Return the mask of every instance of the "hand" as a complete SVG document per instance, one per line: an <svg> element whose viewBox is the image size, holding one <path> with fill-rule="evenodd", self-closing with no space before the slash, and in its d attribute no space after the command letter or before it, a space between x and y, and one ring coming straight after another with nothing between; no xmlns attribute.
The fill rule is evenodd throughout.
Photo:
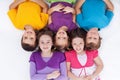
<svg viewBox="0 0 120 80"><path fill-rule="evenodd" d="M58 71L53 71L53 72L47 75L47 79L56 79L59 75L60 77L60 72Z"/></svg>
<svg viewBox="0 0 120 80"><path fill-rule="evenodd" d="M68 6L66 7L61 11L65 11L64 14L70 13L75 14L75 12L74 8L72 8Z"/></svg>
<svg viewBox="0 0 120 80"><path fill-rule="evenodd" d="M85 80L93 80L93 76L91 75L89 75L85 77Z"/></svg>
<svg viewBox="0 0 120 80"><path fill-rule="evenodd" d="M53 7L52 8L53 12L54 11L62 12L60 11L65 7L61 4L59 4Z"/></svg>
<svg viewBox="0 0 120 80"><path fill-rule="evenodd" d="M47 14L48 9L47 8L43 8L42 11L42 12Z"/></svg>

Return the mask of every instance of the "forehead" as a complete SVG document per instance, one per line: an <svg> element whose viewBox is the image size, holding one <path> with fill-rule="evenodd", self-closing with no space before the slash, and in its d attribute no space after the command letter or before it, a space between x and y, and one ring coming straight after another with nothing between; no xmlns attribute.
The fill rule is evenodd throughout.
<svg viewBox="0 0 120 80"><path fill-rule="evenodd" d="M48 40L52 40L52 38L48 35L43 35L38 39L41 40L45 41Z"/></svg>
<svg viewBox="0 0 120 80"><path fill-rule="evenodd" d="M84 42L83 38L77 37L75 38L74 39L73 37L72 42L75 42L79 43L80 42Z"/></svg>

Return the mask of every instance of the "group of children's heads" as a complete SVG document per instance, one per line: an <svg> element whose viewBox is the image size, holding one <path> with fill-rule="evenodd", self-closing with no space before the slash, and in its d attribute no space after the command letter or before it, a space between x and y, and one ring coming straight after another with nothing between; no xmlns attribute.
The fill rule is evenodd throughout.
<svg viewBox="0 0 120 80"><path fill-rule="evenodd" d="M94 28L87 32L83 29L79 28L77 28L69 32L66 31L61 29L56 33L55 33L48 28L41 29L37 34L33 29L32 29L30 25L27 25L27 27L25 27L25 31L22 37L21 44L23 49L27 51L31 51L35 50L38 45L40 51L42 49L44 50L48 48L51 48L55 50L63 51L63 52L67 50L70 50L71 48L79 52L79 50L95 50L99 48L101 43L101 37L100 37L98 32L96 28L95 30ZM54 49L53 47L54 45ZM44 46L45 45L47 46Z"/></svg>

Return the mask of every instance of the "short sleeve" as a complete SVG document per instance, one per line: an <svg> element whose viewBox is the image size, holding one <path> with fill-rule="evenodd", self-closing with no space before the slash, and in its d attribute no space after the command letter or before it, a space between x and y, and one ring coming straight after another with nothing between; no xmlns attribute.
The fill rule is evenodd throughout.
<svg viewBox="0 0 120 80"><path fill-rule="evenodd" d="M93 53L93 58L96 58L98 55L98 50L94 50Z"/></svg>
<svg viewBox="0 0 120 80"><path fill-rule="evenodd" d="M105 15L106 15L109 21L110 22L113 17L114 16L113 11L107 10L106 11Z"/></svg>
<svg viewBox="0 0 120 80"><path fill-rule="evenodd" d="M53 23L52 23L48 25L48 28L53 31L56 32L57 32L57 30Z"/></svg>
<svg viewBox="0 0 120 80"><path fill-rule="evenodd" d="M7 14L9 17L14 26L16 26L16 21L15 20L17 12L17 10L16 9L12 9L8 11Z"/></svg>
<svg viewBox="0 0 120 80"><path fill-rule="evenodd" d="M66 62L70 62L70 57L69 52L65 52Z"/></svg>

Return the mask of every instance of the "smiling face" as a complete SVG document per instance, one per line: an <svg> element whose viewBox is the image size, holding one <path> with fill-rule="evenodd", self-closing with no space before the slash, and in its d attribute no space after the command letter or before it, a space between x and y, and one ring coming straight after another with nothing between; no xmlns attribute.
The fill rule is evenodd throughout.
<svg viewBox="0 0 120 80"><path fill-rule="evenodd" d="M99 41L99 34L97 29L96 28L92 28L94 29L89 30L86 37L86 42L87 44L92 43L97 45Z"/></svg>
<svg viewBox="0 0 120 80"><path fill-rule="evenodd" d="M83 38L77 37L75 38L73 38L72 41L72 46L74 50L78 53L80 53L84 51L84 42Z"/></svg>
<svg viewBox="0 0 120 80"><path fill-rule="evenodd" d="M53 45L52 38L48 35L42 35L39 39L39 46L42 51L43 52L47 52L51 51L52 45Z"/></svg>
<svg viewBox="0 0 120 80"><path fill-rule="evenodd" d="M36 37L35 31L32 29L26 29L22 37L22 39L23 37L22 42L28 44L32 46L35 45Z"/></svg>
<svg viewBox="0 0 120 80"><path fill-rule="evenodd" d="M67 46L68 44L68 36L66 32L67 31L61 30L59 30L56 35L55 39L55 43L57 46L61 46L63 48Z"/></svg>

